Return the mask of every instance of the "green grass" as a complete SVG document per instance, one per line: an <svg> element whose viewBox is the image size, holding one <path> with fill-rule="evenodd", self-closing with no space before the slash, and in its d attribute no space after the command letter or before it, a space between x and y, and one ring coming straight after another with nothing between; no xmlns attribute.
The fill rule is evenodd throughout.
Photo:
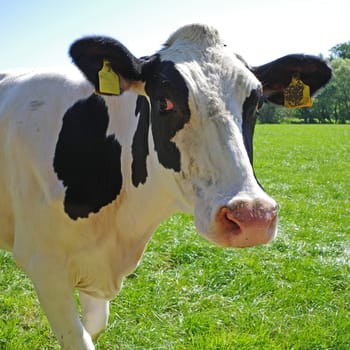
<svg viewBox="0 0 350 350"><path fill-rule="evenodd" d="M97 342L97 349L148 349L186 350L193 349L269 349L323 349L350 350L350 126L337 126L257 125L255 141L255 165L257 176L267 192L280 203L279 234L275 241L269 245L240 250L217 248L206 242L195 231L191 217L176 215L160 226L149 245L139 268L127 279L121 292L112 303L109 327ZM57 344L39 307L30 282L14 265L9 254L0 254L0 263L3 267L0 276L0 349L16 350L27 349L58 349Z"/></svg>

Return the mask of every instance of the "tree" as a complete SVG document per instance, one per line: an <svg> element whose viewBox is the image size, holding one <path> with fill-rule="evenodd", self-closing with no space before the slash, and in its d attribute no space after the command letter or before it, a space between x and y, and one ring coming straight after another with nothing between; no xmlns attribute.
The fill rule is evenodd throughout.
<svg viewBox="0 0 350 350"><path fill-rule="evenodd" d="M265 103L258 113L258 119L261 123L268 124L276 124L281 122L280 117L278 111L278 106L271 103Z"/></svg>
<svg viewBox="0 0 350 350"><path fill-rule="evenodd" d="M309 124L318 123L332 123L332 118L334 116L336 97L337 90L336 90L335 86L329 83L317 96L313 98L313 106L310 108L303 108L298 110L297 118L303 119L303 123L311 123Z"/></svg>
<svg viewBox="0 0 350 350"><path fill-rule="evenodd" d="M317 120L321 123L331 122L333 120L337 123L344 123L348 120L350 120L350 59L342 58L336 58L331 61L331 65L333 70L333 78L319 94L314 100L313 107L300 110L299 118L303 119L305 123L311 123Z"/></svg>
<svg viewBox="0 0 350 350"><path fill-rule="evenodd" d="M286 108L282 106L276 105L270 102L266 103L265 103L261 109L258 114L258 119L260 123L269 124L289 123L290 122L297 117L298 110L294 109Z"/></svg>
<svg viewBox="0 0 350 350"><path fill-rule="evenodd" d="M331 54L330 57L331 60L338 58L350 59L350 41L347 42L338 44L333 47L329 50Z"/></svg>
<svg viewBox="0 0 350 350"><path fill-rule="evenodd" d="M331 81L329 89L333 89L336 91L334 105L335 103L335 112L334 117L338 123L345 123L346 120L350 120L350 57L348 58L338 58L332 61L332 65L334 78Z"/></svg>

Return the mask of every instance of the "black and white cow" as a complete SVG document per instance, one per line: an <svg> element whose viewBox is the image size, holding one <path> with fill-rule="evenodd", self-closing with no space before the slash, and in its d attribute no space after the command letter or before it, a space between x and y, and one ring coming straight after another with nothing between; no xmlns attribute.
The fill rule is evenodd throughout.
<svg viewBox="0 0 350 350"><path fill-rule="evenodd" d="M79 40L72 45L70 52L74 62L84 74L87 80L77 71L65 73L32 72L0 75L0 248L12 250L15 261L32 279L42 306L63 349L95 349L92 341L106 325L108 316L108 301L120 290L123 278L135 268L154 230L160 222L176 211L193 213L198 231L209 240L221 246L245 247L269 242L275 236L277 228L277 205L258 184L252 166L253 150L252 143L256 109L263 97L282 105L284 90L296 73L313 93L330 80L331 72L327 64L317 57L301 55L290 55L260 67L250 68L236 56L228 52L215 29L202 25L190 25L180 29L171 36L160 51L150 57L136 58L119 41L104 37L89 37ZM78 314L74 297L74 288L79 290L82 308L82 321Z"/></svg>

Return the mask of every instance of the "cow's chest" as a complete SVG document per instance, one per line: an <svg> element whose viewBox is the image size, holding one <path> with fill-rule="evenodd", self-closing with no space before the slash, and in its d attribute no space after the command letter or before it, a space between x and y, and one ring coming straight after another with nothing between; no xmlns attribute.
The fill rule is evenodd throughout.
<svg viewBox="0 0 350 350"><path fill-rule="evenodd" d="M70 260L70 271L73 277L76 288L87 294L102 299L111 300L121 289L123 278L132 272L136 267L142 255L145 244L138 245L138 244L133 245L128 242L118 240L114 236L109 239L106 239L102 242L97 242L73 254Z"/></svg>

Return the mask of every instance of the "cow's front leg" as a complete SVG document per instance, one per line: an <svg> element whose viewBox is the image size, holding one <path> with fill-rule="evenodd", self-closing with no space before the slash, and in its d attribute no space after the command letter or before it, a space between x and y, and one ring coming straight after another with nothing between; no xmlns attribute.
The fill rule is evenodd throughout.
<svg viewBox="0 0 350 350"><path fill-rule="evenodd" d="M95 298L88 295L80 291L79 291L82 313L82 320L85 327L93 339L96 339L101 332L106 328L108 322L109 312L109 302L105 300Z"/></svg>
<svg viewBox="0 0 350 350"><path fill-rule="evenodd" d="M74 290L68 272L64 270L62 262L59 262L51 257L43 256L31 259L30 267L26 269L28 274L32 280L36 289L41 305L58 340L63 350L95 350L91 337L81 323L74 296Z"/></svg>

